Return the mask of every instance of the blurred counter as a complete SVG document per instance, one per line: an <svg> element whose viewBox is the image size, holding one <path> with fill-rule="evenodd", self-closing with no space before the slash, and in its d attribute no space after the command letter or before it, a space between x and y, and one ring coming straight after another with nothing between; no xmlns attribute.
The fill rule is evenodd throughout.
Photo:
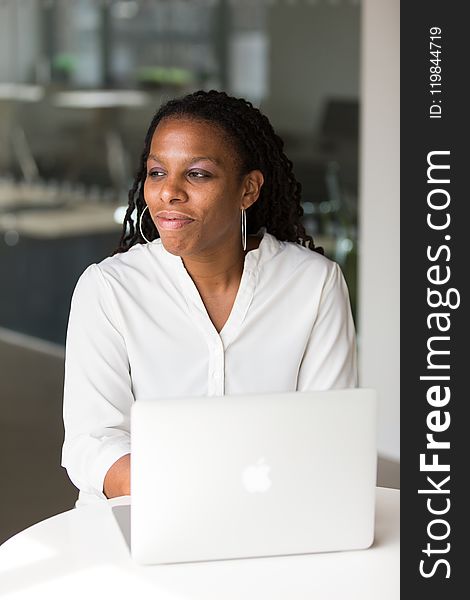
<svg viewBox="0 0 470 600"><path fill-rule="evenodd" d="M0 279L2 286L0 297L0 326L64 345L71 296L78 277L88 265L109 256L118 245L122 226L115 222L113 217L115 206L110 204L84 203L63 206L51 203L35 207L17 205L15 210L0 209Z"/></svg>

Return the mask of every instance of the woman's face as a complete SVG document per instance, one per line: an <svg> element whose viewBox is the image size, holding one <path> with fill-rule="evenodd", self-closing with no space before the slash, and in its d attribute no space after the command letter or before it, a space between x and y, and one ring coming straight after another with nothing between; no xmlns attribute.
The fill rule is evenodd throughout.
<svg viewBox="0 0 470 600"><path fill-rule="evenodd" d="M147 174L144 186L144 197L151 215L166 249L173 254L181 256L210 254L228 247L238 241L241 246L241 207L248 208L257 198L264 179L260 171L253 171L240 179L234 149L224 138L221 131L210 123L168 118L159 123L154 133L147 163Z"/></svg>

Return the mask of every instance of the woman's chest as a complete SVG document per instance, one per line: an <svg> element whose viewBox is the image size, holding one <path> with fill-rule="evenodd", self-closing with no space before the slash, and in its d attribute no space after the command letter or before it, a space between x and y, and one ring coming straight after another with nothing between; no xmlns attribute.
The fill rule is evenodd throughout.
<svg viewBox="0 0 470 600"><path fill-rule="evenodd" d="M222 330L225 324L228 320L233 308L237 294L237 290L233 290L225 294L216 296L212 296L200 291L199 293L209 318L218 334Z"/></svg>
<svg viewBox="0 0 470 600"><path fill-rule="evenodd" d="M150 290L141 286L125 299L117 298L123 326L123 336L127 350L135 397L196 395L226 393L240 389L253 389L253 385L279 390L287 380L289 387L293 384L312 323L312 308L291 284L277 290L256 287L256 294L249 284L224 296L206 295L203 290L198 294L156 285Z"/></svg>

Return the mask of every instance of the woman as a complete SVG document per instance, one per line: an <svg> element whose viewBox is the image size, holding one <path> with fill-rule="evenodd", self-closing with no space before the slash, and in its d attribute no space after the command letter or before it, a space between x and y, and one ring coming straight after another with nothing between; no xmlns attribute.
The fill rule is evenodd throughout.
<svg viewBox="0 0 470 600"><path fill-rule="evenodd" d="M80 491L78 504L130 493L130 453L129 414L133 401L159 397L237 394L352 387L356 386L356 357L354 329L346 285L338 265L325 257L301 224L300 186L292 171L292 164L283 152L283 144L264 115L249 102L214 91L200 91L168 102L157 111L147 132L140 167L132 186L120 244L112 256L88 267L79 279L72 298L67 335L64 396L65 437L62 464Z"/></svg>

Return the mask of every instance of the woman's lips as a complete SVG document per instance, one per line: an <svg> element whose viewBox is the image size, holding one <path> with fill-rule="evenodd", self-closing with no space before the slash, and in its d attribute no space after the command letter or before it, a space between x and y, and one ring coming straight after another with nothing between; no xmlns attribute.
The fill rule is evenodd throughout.
<svg viewBox="0 0 470 600"><path fill-rule="evenodd" d="M159 228L169 230L180 229L184 227L193 222L193 220L180 218L176 219L169 219L161 217L157 217L157 223Z"/></svg>

